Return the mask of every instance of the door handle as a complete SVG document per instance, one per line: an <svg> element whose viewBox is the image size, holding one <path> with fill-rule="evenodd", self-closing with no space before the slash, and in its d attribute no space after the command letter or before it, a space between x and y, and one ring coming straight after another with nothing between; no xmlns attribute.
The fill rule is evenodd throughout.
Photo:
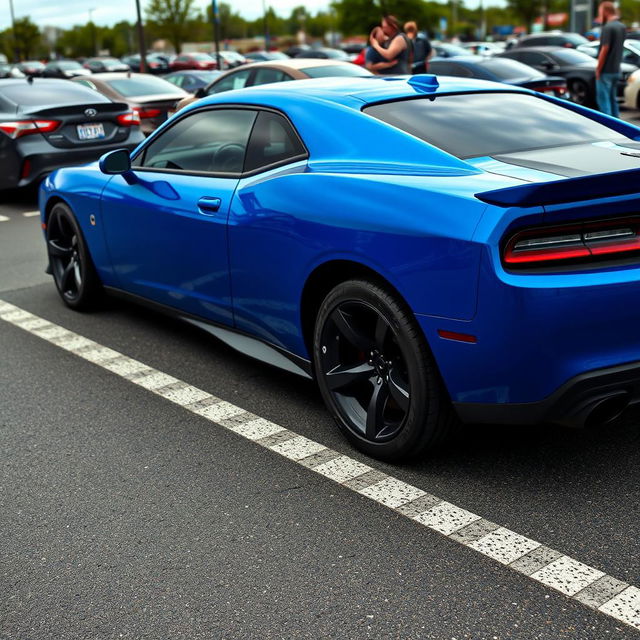
<svg viewBox="0 0 640 640"><path fill-rule="evenodd" d="M198 200L197 204L199 212L204 215L211 215L215 213L220 209L221 203L221 199L213 197L202 197Z"/></svg>

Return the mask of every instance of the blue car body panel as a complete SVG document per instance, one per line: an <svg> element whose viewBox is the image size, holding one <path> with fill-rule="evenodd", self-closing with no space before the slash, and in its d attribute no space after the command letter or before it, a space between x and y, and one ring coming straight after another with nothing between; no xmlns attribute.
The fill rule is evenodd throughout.
<svg viewBox="0 0 640 640"><path fill-rule="evenodd" d="M640 196L632 194L581 200L580 189L568 194L569 204L482 201L477 194L564 179L552 172L510 164L488 157L462 160L360 112L366 104L429 94L477 91L527 93L590 117L631 139L640 139L639 129L590 110L529 91L456 78L445 79L440 89L413 87L404 79L332 79L233 90L192 104L153 133L152 140L188 112L219 104L267 107L283 111L295 127L309 152L309 159L239 179L137 172L140 182L130 185L122 176L104 176L95 165L58 171L44 182L40 196L44 223L52 202L60 198L69 204L79 221L102 282L211 322L231 327L305 360L310 360L308 336L304 335L300 306L305 285L317 270L329 264L357 264L379 275L400 293L421 325L453 402L505 404L540 402L573 377L597 369L640 360L640 304L640 266L624 265L562 273L515 273L506 271L500 259L500 241L514 227L640 212ZM198 199L209 194L223 198L219 216L209 217L198 211ZM474 343L441 338L440 330L474 335ZM95 226L90 223L91 214L100 218Z"/></svg>

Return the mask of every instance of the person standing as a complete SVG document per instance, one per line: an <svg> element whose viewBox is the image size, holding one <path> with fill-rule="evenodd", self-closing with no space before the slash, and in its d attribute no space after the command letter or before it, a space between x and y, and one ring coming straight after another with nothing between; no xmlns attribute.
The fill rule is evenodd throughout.
<svg viewBox="0 0 640 640"><path fill-rule="evenodd" d="M415 21L409 21L404 24L403 29L410 41L412 46L413 56L413 60L410 71L413 74L419 74L426 73L428 68L428 61L433 53L433 49L426 34L422 32L418 32L417 25Z"/></svg>
<svg viewBox="0 0 640 640"><path fill-rule="evenodd" d="M620 21L614 3L607 0L600 3L598 16L603 26L602 26L596 72L596 98L599 110L608 115L619 117L619 110L616 98L626 30L624 25Z"/></svg>
<svg viewBox="0 0 640 640"><path fill-rule="evenodd" d="M386 75L397 74L408 74L410 62L409 55L411 50L409 41L406 35L400 29L399 21L393 15L385 15L382 20L381 24L382 30L387 39L384 46L372 35L370 37L370 44L373 48L384 60L389 61L397 60L394 65L379 72Z"/></svg>

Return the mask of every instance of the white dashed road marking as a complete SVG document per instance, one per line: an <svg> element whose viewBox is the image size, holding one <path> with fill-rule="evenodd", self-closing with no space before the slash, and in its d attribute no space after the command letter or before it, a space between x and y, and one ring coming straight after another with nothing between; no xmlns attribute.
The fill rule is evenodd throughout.
<svg viewBox="0 0 640 640"><path fill-rule="evenodd" d="M105 369L247 439L252 441L409 518L416 522L490 558L589 607L640 630L640 589L617 579L561 553L448 502L278 425L253 414L184 382L8 303L0 300L0 319L16 326Z"/></svg>
<svg viewBox="0 0 640 640"><path fill-rule="evenodd" d="M2 215L0 215L0 222L2 222L9 221L10 219L9 217Z"/></svg>
<svg viewBox="0 0 640 640"><path fill-rule="evenodd" d="M22 215L27 218L39 216L40 215L40 211L30 211L28 212L24 212Z"/></svg>

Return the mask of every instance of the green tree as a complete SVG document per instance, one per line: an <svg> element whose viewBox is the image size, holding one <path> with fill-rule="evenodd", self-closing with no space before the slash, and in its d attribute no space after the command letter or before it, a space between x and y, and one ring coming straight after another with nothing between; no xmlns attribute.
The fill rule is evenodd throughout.
<svg viewBox="0 0 640 640"><path fill-rule="evenodd" d="M157 29L158 33L169 40L178 54L181 52L182 44L185 40L187 35L187 29L189 21L194 19L194 0L151 0L147 7L146 11L148 19Z"/></svg>
<svg viewBox="0 0 640 640"><path fill-rule="evenodd" d="M223 2L218 5L218 10L220 25L220 36L221 40L237 38L245 38L248 36L249 28L248 22L237 12L233 12L230 5ZM212 9L209 5L206 10L206 19L210 33L212 33L213 26L212 19Z"/></svg>
<svg viewBox="0 0 640 640"><path fill-rule="evenodd" d="M42 49L42 43L40 31L36 25L31 21L29 17L24 17L15 20L15 45L20 59L28 59L37 55Z"/></svg>
<svg viewBox="0 0 640 640"><path fill-rule="evenodd" d="M531 30L531 26L536 18L544 13L545 8L545 4L544 0L508 0L507 5L516 17L522 20L527 29Z"/></svg>

